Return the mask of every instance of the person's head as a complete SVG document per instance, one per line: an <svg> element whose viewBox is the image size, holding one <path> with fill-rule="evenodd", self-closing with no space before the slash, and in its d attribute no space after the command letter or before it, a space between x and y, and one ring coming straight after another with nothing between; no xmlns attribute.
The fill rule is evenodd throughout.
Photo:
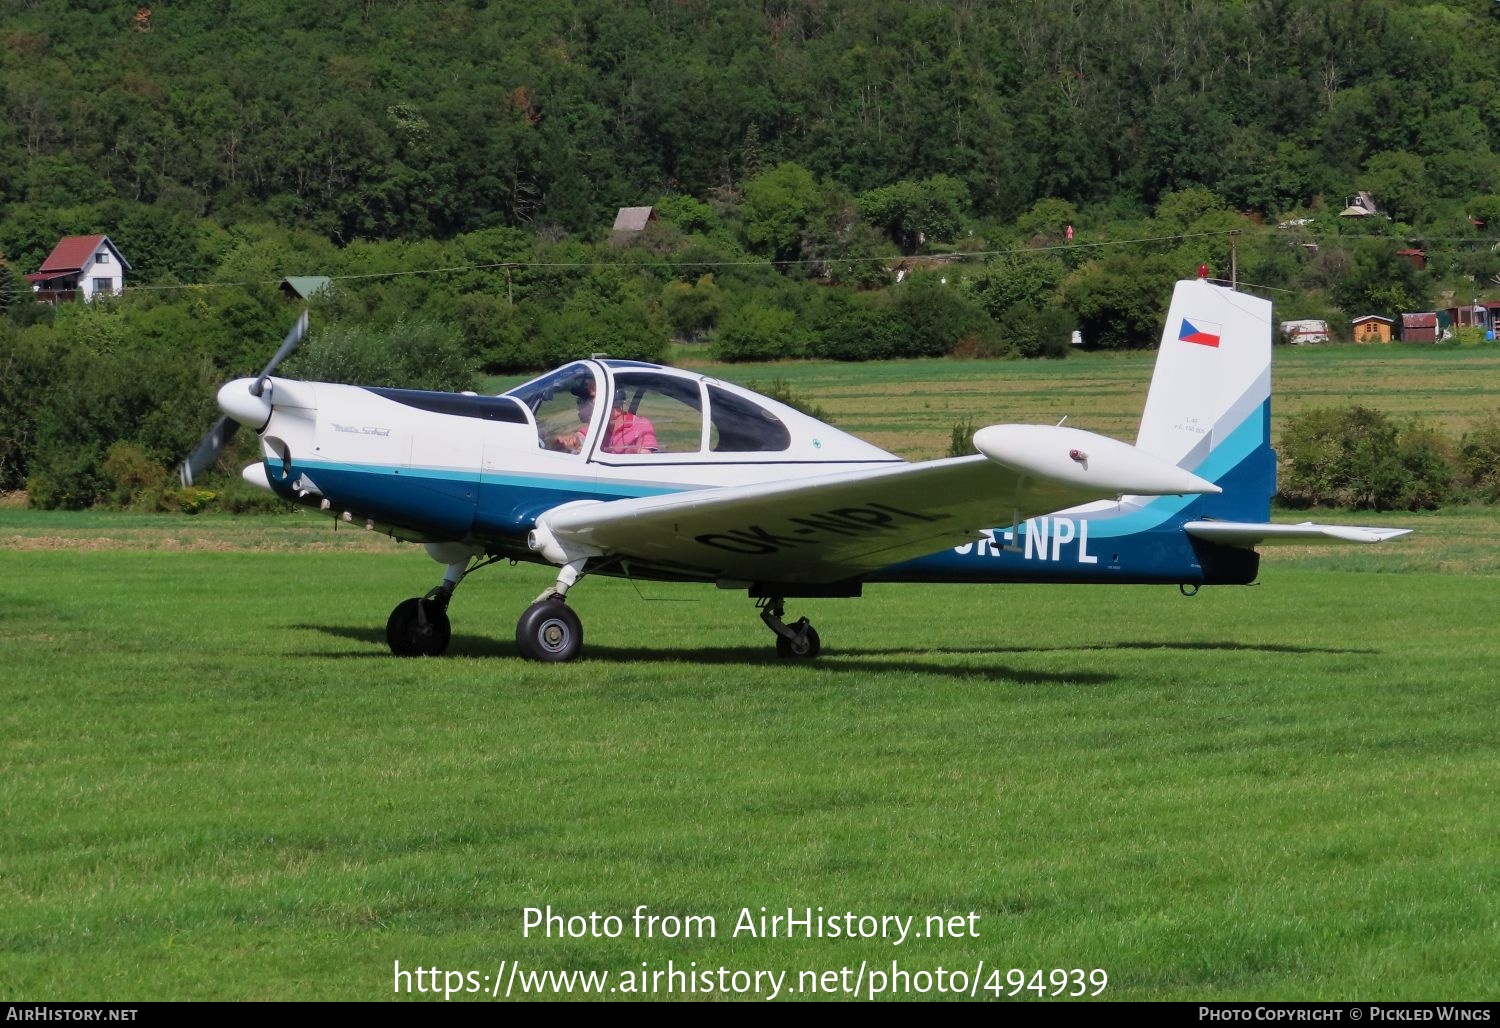
<svg viewBox="0 0 1500 1028"><path fill-rule="evenodd" d="M572 391L576 397L578 413L580 421L586 423L592 419L597 386L593 380L589 380L574 387Z"/></svg>

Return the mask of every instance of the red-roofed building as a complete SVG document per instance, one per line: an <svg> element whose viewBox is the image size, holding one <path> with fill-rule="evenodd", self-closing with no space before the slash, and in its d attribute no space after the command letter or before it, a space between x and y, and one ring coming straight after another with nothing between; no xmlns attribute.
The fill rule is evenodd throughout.
<svg viewBox="0 0 1500 1028"><path fill-rule="evenodd" d="M1409 342L1437 342L1439 332L1437 312L1421 312L1419 313L1405 313L1401 315L1401 340Z"/></svg>
<svg viewBox="0 0 1500 1028"><path fill-rule="evenodd" d="M39 300L54 302L81 297L86 301L101 293L118 294L124 289L124 273L132 267L106 235L64 237L59 241L38 272L26 276Z"/></svg>

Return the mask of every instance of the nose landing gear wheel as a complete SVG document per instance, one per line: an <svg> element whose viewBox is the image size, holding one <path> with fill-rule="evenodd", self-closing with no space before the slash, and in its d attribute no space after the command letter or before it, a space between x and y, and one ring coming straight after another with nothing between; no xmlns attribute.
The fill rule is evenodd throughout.
<svg viewBox="0 0 1500 1028"><path fill-rule="evenodd" d="M791 638L778 635L776 642L778 656L784 659L814 659L820 654L820 639L815 629L803 619L800 633Z"/></svg>
<svg viewBox="0 0 1500 1028"><path fill-rule="evenodd" d="M439 603L423 598L410 598L397 605L388 619L386 631L388 645L392 654L405 657L424 656L438 656L445 652L451 640L451 624L445 609Z"/></svg>
<svg viewBox="0 0 1500 1028"><path fill-rule="evenodd" d="M562 662L574 659L581 652L583 637L581 622L575 612L559 599L552 598L535 603L525 611L518 622L516 632L517 646L522 656L529 660L545 662Z"/></svg>

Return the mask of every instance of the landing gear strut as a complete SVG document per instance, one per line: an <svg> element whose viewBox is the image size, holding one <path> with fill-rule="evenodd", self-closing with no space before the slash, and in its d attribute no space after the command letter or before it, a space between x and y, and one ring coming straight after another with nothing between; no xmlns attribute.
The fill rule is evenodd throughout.
<svg viewBox="0 0 1500 1028"><path fill-rule="evenodd" d="M388 617L386 637L391 652L398 656L438 656L446 651L451 641L451 627L447 609L456 587L469 573L506 558L500 555L485 556L460 544L426 544L429 555L447 565L442 582L424 596L407 599L398 604ZM583 634L579 617L565 602L567 591L581 578L587 558L577 558L559 567L556 583L545 590L520 618L515 633L520 654L528 660L551 662L571 661L581 653Z"/></svg>
<svg viewBox="0 0 1500 1028"><path fill-rule="evenodd" d="M805 616L789 626L784 623L784 600L780 597L770 597L757 600L763 622L776 634L777 655L784 659L812 659L820 655L820 637Z"/></svg>
<svg viewBox="0 0 1500 1028"><path fill-rule="evenodd" d="M390 651L397 656L439 656L447 650L452 639L448 608L454 591L468 573L504 558L466 551L458 544L428 544L428 554L441 561L448 561L442 582L424 596L410 598L397 605L388 618L386 633ZM518 620L515 637L519 654L527 660L551 663L571 661L582 653L583 631L580 618L566 603L568 591L583 577L590 555L564 554L554 583L539 595ZM775 634L778 657L789 660L812 660L821 654L821 638L805 616L787 625L784 596L762 596L755 598L763 622Z"/></svg>

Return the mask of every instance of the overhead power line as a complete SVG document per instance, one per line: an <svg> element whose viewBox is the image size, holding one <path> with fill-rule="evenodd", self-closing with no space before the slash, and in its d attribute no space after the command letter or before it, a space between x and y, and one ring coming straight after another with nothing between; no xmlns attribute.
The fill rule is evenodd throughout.
<svg viewBox="0 0 1500 1028"><path fill-rule="evenodd" d="M774 267L862 263L897 263L904 260L929 259L964 261L998 256L1036 254L1232 236L1241 230L1223 230L1214 232L1188 233L1113 240L1077 241L1045 246L1030 246L974 251L953 251L919 255L841 256L779 260L765 259L633 262L622 264L599 260L573 261L499 261L462 265L380 272L338 274L325 276L331 281L352 281L488 270L560 269L620 266L647 269L695 269L725 267ZM157 291L276 285L284 279L275 279L126 286L128 290Z"/></svg>

